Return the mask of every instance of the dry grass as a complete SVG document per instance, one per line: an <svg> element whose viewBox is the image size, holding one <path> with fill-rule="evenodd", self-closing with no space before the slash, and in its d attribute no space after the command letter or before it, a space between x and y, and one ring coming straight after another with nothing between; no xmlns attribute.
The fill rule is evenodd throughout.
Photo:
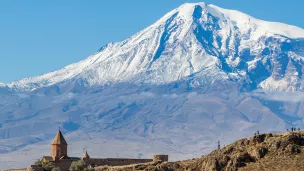
<svg viewBox="0 0 304 171"><path fill-rule="evenodd" d="M282 156L273 156L265 158L257 162L253 163L249 163L246 167L238 169L241 171L304 171L304 156L302 153L302 155Z"/></svg>
<svg viewBox="0 0 304 171"><path fill-rule="evenodd" d="M276 170L293 171L304 170L304 132L297 132L289 133L291 132L273 135L271 134L263 134L247 139L243 139L229 145L222 149L214 151L211 153L198 159L188 160L176 162L160 163L151 163L118 167L100 167L99 170L128 171L142 170L149 171L172 171L170 170L183 171L187 170L192 171L198 170L205 171L233 171L237 170L244 171L267 171L271 170L276 171Z"/></svg>

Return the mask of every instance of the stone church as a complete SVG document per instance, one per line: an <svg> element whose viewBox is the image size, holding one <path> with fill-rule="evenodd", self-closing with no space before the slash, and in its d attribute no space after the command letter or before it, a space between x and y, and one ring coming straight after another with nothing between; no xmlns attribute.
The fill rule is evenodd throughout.
<svg viewBox="0 0 304 171"><path fill-rule="evenodd" d="M87 152L86 151L82 158L78 157L72 157L68 156L68 145L65 139L60 130L59 130L51 144L51 156L43 156L42 160L42 163L49 162L51 162L62 171L68 171L73 161L83 160L86 164L86 165L94 167L107 165L110 166L118 166L134 164L153 162L157 162L160 161L164 162L168 161L168 155L155 155L154 154L153 159L141 159L119 158L91 158ZM28 170L39 171L44 169L40 167L35 165L33 165L28 168Z"/></svg>

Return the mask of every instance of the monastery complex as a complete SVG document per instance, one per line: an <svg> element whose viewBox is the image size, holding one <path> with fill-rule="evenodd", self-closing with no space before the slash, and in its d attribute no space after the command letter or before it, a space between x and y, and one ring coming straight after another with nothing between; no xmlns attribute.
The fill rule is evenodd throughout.
<svg viewBox="0 0 304 171"><path fill-rule="evenodd" d="M87 166L95 167L102 166L120 166L134 164L153 162L167 162L168 160L168 155L155 155L154 154L153 159L141 159L119 158L91 158L87 152L86 151L82 158L76 157L72 157L68 156L68 145L65 139L60 130L59 130L57 134L52 142L51 147L51 156L43 156L41 161L43 162L41 163L51 162L56 166L54 167L60 168L61 171L68 171L72 163L72 162L76 161L83 160ZM36 165L32 165L27 168L28 171L41 171L45 170L41 167L43 166Z"/></svg>

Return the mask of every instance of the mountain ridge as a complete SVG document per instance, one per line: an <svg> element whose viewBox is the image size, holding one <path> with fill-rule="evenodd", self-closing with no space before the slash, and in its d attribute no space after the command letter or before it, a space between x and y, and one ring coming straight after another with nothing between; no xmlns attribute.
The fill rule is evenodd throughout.
<svg viewBox="0 0 304 171"><path fill-rule="evenodd" d="M220 75L224 67L229 68L236 68L232 65L238 65L240 59L233 59L235 55L239 56L238 49L245 49L249 46L252 46L252 41L259 41L260 38L272 36L283 40L285 36L291 38L304 38L304 30L297 27L280 23L276 23L259 20L240 12L232 10L226 10L214 5L207 5L204 3L187 3L168 13L163 17L152 25L121 42L113 43L109 43L96 53L81 61L67 66L57 71L52 72L35 77L26 78L0 86L19 91L31 91L38 88L50 86L59 83L76 79L86 82L89 86L106 84L113 82L135 81L140 82L158 84L164 84L182 79L194 73L200 72L211 67L211 72L219 67L219 71L213 71ZM179 65L175 65L167 69L179 68L180 76L174 74L167 70L164 65L156 65L153 63L168 57L162 54L171 52L162 52L171 46L173 50L178 50L179 55L194 53L199 53L192 50L188 49L183 53L183 48L195 48L199 50L199 46L203 46L201 50L206 52L195 55L210 56L207 60L200 58L194 59L190 57L176 61L176 59L164 60L161 62L169 63L178 62L183 65L190 65L186 67ZM234 76L241 74L238 79L247 79L243 69L230 75L224 72L221 79L233 79ZM192 47L177 47L173 44L181 44L179 46L185 46L180 43L186 40L188 35L189 43L197 41L196 46ZM216 50L226 42L229 41L227 47ZM157 76L158 71L165 70L163 75ZM203 63L208 66L204 67L197 64L192 63ZM269 87L269 83L264 83L262 88ZM215 38L223 40L213 40L213 42L205 42ZM208 26L209 22L214 23L214 26ZM195 36L197 40L193 40L190 36ZM205 28L200 28L201 22ZM107 69L109 73L101 71ZM198 33L190 35L193 31ZM152 46L152 48L148 48L148 44ZM239 27L233 31L234 27ZM214 46L211 50L210 45ZM174 27L183 27L182 29ZM220 57L224 55L228 57ZM152 71L152 75L148 73ZM243 52L248 54L248 51ZM100 67L102 69L95 69Z"/></svg>
<svg viewBox="0 0 304 171"><path fill-rule="evenodd" d="M49 141L60 126L69 144L69 156L82 156L84 148L88 148L91 156L115 157L120 156L135 158L149 157L157 153L166 153L178 160L194 157L209 152L215 148L219 139L226 144L237 139L250 136L257 130L265 132L281 132L291 127L304 127L302 110L304 106L302 93L303 87L304 57L304 39L286 37L286 35L273 34L263 25L248 17L237 22L226 11L202 4L186 4L170 12L156 23L121 42L108 44L86 59L57 71L33 78L28 78L2 86L0 92L0 169L23 167L40 157L49 154ZM274 94L267 94L270 90ZM243 17L237 13L237 17Z"/></svg>

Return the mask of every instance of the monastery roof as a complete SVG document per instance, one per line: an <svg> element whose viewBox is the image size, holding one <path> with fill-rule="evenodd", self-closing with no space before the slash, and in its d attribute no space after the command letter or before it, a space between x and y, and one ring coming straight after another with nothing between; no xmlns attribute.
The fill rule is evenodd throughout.
<svg viewBox="0 0 304 171"><path fill-rule="evenodd" d="M52 143L52 145L68 145L60 130L59 130Z"/></svg>

